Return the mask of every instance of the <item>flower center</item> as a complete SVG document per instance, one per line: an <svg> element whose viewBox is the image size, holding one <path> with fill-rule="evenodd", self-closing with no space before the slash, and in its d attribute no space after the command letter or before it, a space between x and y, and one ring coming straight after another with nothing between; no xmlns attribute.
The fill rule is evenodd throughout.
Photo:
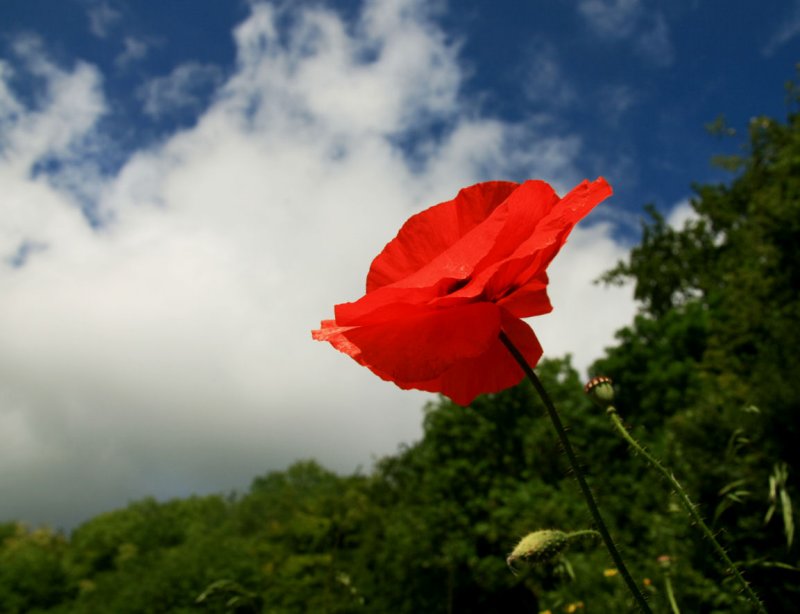
<svg viewBox="0 0 800 614"><path fill-rule="evenodd" d="M471 276L461 280L457 280L452 283L448 288L446 294L450 294L454 293L467 285L471 280Z"/></svg>

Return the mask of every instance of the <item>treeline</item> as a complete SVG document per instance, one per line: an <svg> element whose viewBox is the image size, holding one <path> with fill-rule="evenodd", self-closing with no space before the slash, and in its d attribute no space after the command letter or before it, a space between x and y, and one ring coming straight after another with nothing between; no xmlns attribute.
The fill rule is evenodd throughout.
<svg viewBox="0 0 800 614"><path fill-rule="evenodd" d="M603 547L589 539L547 564L507 566L505 558L520 537L536 529L589 529L591 521L536 396L526 383L500 394L482 397L466 409L442 400L427 407L422 441L381 461L369 475L338 476L310 460L256 479L247 493L236 497L210 496L164 502L145 500L88 521L68 537L45 529L31 530L12 522L0 526L0 612L304 612L481 613L504 612L625 612L634 608ZM753 120L747 152L723 162L737 171L730 184L697 186L693 207L697 215L681 229L670 228L654 209L630 258L605 277L609 283L632 278L641 312L592 370L613 377L618 389L617 406L634 435L672 469L771 612L794 612L800 599L800 573L795 535L800 390L800 114L783 123L761 117ZM717 557L692 527L667 486L613 432L604 413L592 406L568 360L544 361L537 370L563 416L619 547L656 612L746 612L751 611Z"/></svg>

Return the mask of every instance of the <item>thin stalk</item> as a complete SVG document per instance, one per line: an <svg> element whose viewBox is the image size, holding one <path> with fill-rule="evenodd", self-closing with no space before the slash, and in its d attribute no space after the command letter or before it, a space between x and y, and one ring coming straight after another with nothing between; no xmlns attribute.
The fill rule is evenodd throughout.
<svg viewBox="0 0 800 614"><path fill-rule="evenodd" d="M766 610L758 597L732 561L725 550L716 539L698 512L695 506L672 473L668 470L631 436L623 424L614 406L610 404L606 410L616 430L631 447L648 461L650 465L662 474L673 488L684 508L712 546L727 568L728 573L732 574L738 582L749 600L759 613L766 614Z"/></svg>
<svg viewBox="0 0 800 614"><path fill-rule="evenodd" d="M667 572L664 579L665 583L665 589L670 606L673 614L681 614L680 610L677 604L674 594L670 576Z"/></svg>
<svg viewBox="0 0 800 614"><path fill-rule="evenodd" d="M540 381L524 357L505 334L502 330L499 335L500 339L523 370L525 374L533 385L543 402L572 468L595 524L615 564L641 611L646 614L653 614L637 584L629 573L601 515L596 502L587 483L557 411L550 398Z"/></svg>
<svg viewBox="0 0 800 614"><path fill-rule="evenodd" d="M569 533L567 536L570 539L579 539L585 537L598 537L602 538L602 535L597 531L588 529L586 530L580 530Z"/></svg>

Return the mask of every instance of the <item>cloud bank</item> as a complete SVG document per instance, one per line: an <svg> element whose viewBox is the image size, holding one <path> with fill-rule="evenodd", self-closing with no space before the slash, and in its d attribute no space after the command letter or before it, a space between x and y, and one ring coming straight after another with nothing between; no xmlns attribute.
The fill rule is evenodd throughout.
<svg viewBox="0 0 800 614"><path fill-rule="evenodd" d="M192 76L219 83L192 127L132 153L119 172L102 172L103 120L110 112L99 70L89 64L56 65L36 39L20 40L14 65L0 62L0 185L3 195L3 223L0 227L0 475L0 517L70 526L90 515L148 494L164 497L245 487L253 476L311 456L335 469L350 472L418 437L425 394L400 391L310 337L310 330L331 313L333 304L361 296L368 264L412 212L453 196L460 187L485 179L536 177L548 179L562 192L583 178L572 162L582 145L575 135L552 136L543 131L541 117L532 125L504 123L471 106L459 92L464 77L456 49L428 17L423 1L369 1L352 24L330 9L253 3L251 13L233 32L237 53L236 68L223 80L215 69L191 63L141 87L155 114L197 103L186 91ZM571 352L583 369L634 311L629 289L603 289L587 283L625 254L612 239L610 225L579 227L551 269L554 314L532 321L549 356ZM41 85L37 99L24 102L10 86L15 69L27 72ZM97 16L96 35L107 35L112 18Z"/></svg>

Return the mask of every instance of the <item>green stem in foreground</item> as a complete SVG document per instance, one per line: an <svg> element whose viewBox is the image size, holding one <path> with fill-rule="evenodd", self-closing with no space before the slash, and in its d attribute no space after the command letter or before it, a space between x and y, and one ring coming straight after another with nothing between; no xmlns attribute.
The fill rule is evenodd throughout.
<svg viewBox="0 0 800 614"><path fill-rule="evenodd" d="M712 546L725 565L728 572L734 576L742 588L746 596L759 613L766 614L766 610L757 595L743 577L737 567L731 560L725 550L716 539L710 529L705 523L686 493L672 473L665 468L659 461L652 456L632 437L623 424L614 406L608 404L606 411L617 431L634 450L645 458L650 464L654 468L664 476L673 488L684 508Z"/></svg>
<svg viewBox="0 0 800 614"><path fill-rule="evenodd" d="M571 540L578 539L585 537L589 537L602 538L602 535L598 531L592 530L578 530L568 534L568 538Z"/></svg>
<svg viewBox="0 0 800 614"><path fill-rule="evenodd" d="M670 574L667 572L664 579L665 583L665 589L668 600L673 614L681 614L680 610L678 606L674 594Z"/></svg>
<svg viewBox="0 0 800 614"><path fill-rule="evenodd" d="M647 614L653 613L639 588L628 571L602 517L589 487L584 476L560 418L549 396L538 378L524 357L505 334L502 330L499 335L500 339L523 370L541 398L562 445L597 528L612 558L615 565L622 576L641 611Z"/></svg>

